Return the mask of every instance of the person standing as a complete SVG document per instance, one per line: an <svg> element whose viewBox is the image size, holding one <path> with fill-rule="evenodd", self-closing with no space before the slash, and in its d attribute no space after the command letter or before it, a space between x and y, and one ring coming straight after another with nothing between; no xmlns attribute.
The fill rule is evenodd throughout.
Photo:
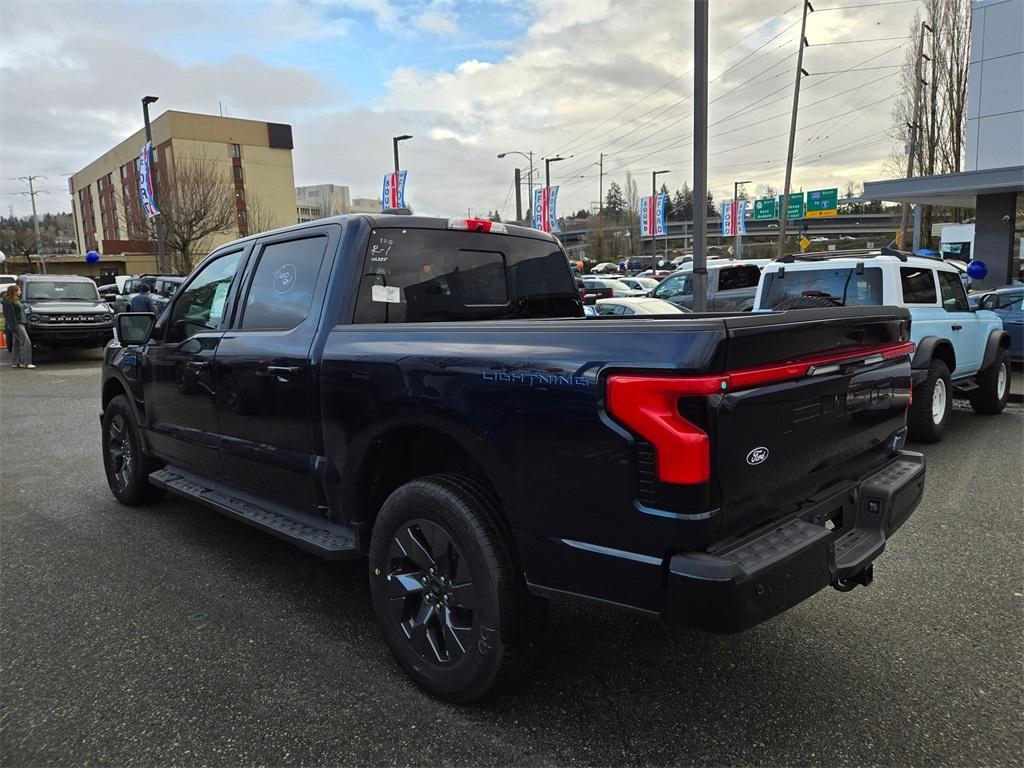
<svg viewBox="0 0 1024 768"><path fill-rule="evenodd" d="M32 369L37 367L32 363L32 345L27 329L27 320L24 306L21 300L21 287L15 283L6 290L5 319L9 311L12 320L8 323L11 328L13 344L12 357L12 367ZM10 310L6 309L9 303Z"/></svg>
<svg viewBox="0 0 1024 768"><path fill-rule="evenodd" d="M143 282L140 287L140 292L133 296L130 302L130 312L144 312L155 313L155 308L153 300L150 294L152 289L147 283Z"/></svg>
<svg viewBox="0 0 1024 768"><path fill-rule="evenodd" d="M4 329L6 348L13 362L13 319L14 315L13 304L9 302L6 288L1 296L0 294L0 303L2 303L4 322Z"/></svg>

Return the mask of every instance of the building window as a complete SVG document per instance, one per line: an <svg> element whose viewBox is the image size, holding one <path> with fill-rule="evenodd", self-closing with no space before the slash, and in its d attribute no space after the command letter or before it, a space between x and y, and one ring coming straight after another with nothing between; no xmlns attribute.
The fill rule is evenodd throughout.
<svg viewBox="0 0 1024 768"><path fill-rule="evenodd" d="M240 224L243 225L247 224L247 212L243 210L238 212L238 219Z"/></svg>
<svg viewBox="0 0 1024 768"><path fill-rule="evenodd" d="M236 200L238 201L245 202L245 193L243 189L235 189Z"/></svg>
<svg viewBox="0 0 1024 768"><path fill-rule="evenodd" d="M242 168L239 166L234 166L233 171L234 179L238 181L242 181L243 179Z"/></svg>
<svg viewBox="0 0 1024 768"><path fill-rule="evenodd" d="M229 145L230 147L230 154L232 158L241 158L240 145L236 143L233 143Z"/></svg>

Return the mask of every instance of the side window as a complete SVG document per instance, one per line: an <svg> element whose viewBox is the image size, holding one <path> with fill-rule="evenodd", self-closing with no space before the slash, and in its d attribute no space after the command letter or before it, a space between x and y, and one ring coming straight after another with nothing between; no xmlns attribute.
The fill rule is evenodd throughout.
<svg viewBox="0 0 1024 768"><path fill-rule="evenodd" d="M182 342L199 332L218 328L224 316L227 295L243 252L239 250L217 258L202 269L179 294L175 303L166 337L168 342L175 343Z"/></svg>
<svg viewBox="0 0 1024 768"><path fill-rule="evenodd" d="M900 267L900 274L903 300L904 304L933 304L937 303L937 297L933 270L925 268L907 267Z"/></svg>
<svg viewBox="0 0 1024 768"><path fill-rule="evenodd" d="M686 293L688 284L687 275L680 275L675 277L667 279L659 285L654 294L656 297L665 298Z"/></svg>
<svg viewBox="0 0 1024 768"><path fill-rule="evenodd" d="M963 284L956 272L938 271L938 275L943 308L950 312L964 312L969 311L969 304Z"/></svg>
<svg viewBox="0 0 1024 768"><path fill-rule="evenodd" d="M246 330L290 329L296 327L308 317L312 304L314 291L326 252L328 240L326 236L313 237L270 244L263 247L246 301L240 327Z"/></svg>
<svg viewBox="0 0 1024 768"><path fill-rule="evenodd" d="M719 270L718 291L723 291L756 287L759 281L760 274L760 270L757 266L744 265L742 266L730 267Z"/></svg>

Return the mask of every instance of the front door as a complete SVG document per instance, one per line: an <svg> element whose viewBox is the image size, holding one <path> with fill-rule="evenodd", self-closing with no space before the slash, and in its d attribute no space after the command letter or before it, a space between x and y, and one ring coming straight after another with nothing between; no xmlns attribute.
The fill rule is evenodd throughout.
<svg viewBox="0 0 1024 768"><path fill-rule="evenodd" d="M335 224L259 241L243 282L243 290L233 322L220 341L215 362L216 401L222 438L222 460L226 476L233 482L296 507L312 508L322 504L322 485L319 481L324 459L319 444L320 411L314 388L316 369L311 360L311 349L320 321L332 263L342 229Z"/></svg>
<svg viewBox="0 0 1024 768"><path fill-rule="evenodd" d="M163 326L156 329L146 355L143 374L146 428L155 452L165 461L211 476L221 475L217 417L213 383L213 363L223 330L223 320L238 269L245 251L240 249L217 256L196 273L177 295L171 312L162 318Z"/></svg>
<svg viewBox="0 0 1024 768"><path fill-rule="evenodd" d="M956 362L956 369L953 373L953 378L975 374L981 364L991 324L971 311L965 289L958 273L944 270L937 270L941 302L951 328L950 337L953 344Z"/></svg>

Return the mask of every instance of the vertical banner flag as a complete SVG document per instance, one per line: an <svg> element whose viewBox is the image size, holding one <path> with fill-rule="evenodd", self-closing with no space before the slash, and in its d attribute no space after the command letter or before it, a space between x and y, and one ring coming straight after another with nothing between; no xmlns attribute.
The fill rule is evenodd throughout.
<svg viewBox="0 0 1024 768"><path fill-rule="evenodd" d="M721 205L721 234L724 236L731 236L735 234L734 229L733 204L732 201L724 201Z"/></svg>
<svg viewBox="0 0 1024 768"><path fill-rule="evenodd" d="M407 171L403 170L402 171L389 173L384 176L382 191L382 210L392 209L405 208L404 191L405 191Z"/></svg>
<svg viewBox="0 0 1024 768"><path fill-rule="evenodd" d="M147 142L140 152L138 163L138 178L140 201L141 207L147 218L151 219L160 214L154 200L151 166L152 148L151 142Z"/></svg>
<svg viewBox="0 0 1024 768"><path fill-rule="evenodd" d="M738 202L738 211L736 211L735 220L735 228L734 235L737 230L740 235L747 235L746 223L745 223L748 204L748 200L744 199L739 201Z"/></svg>
<svg viewBox="0 0 1024 768"><path fill-rule="evenodd" d="M539 187L534 189L533 210L532 222L534 228L547 232L560 232L557 217L557 199L559 186L552 187Z"/></svg>
<svg viewBox="0 0 1024 768"><path fill-rule="evenodd" d="M667 202L667 195L660 194L656 196L646 196L640 199L640 221L641 237L651 237L664 236L666 232L665 214Z"/></svg>
<svg viewBox="0 0 1024 768"><path fill-rule="evenodd" d="M656 220L656 228L655 233L659 236L663 236L667 234L666 216L667 194L659 194L657 197Z"/></svg>

